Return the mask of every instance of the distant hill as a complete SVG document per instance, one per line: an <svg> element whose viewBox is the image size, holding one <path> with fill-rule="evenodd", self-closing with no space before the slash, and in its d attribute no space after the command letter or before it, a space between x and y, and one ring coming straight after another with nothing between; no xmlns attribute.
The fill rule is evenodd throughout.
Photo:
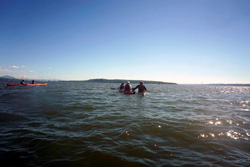
<svg viewBox="0 0 250 167"><path fill-rule="evenodd" d="M141 82L141 80L130 80L124 79L126 80L122 79L91 79L84 82L90 82L105 83L120 83L124 82L125 83L128 81L132 82L130 83L135 83L139 84L137 83ZM170 84L177 85L177 83L166 82L158 81L143 81L145 84Z"/></svg>
<svg viewBox="0 0 250 167"><path fill-rule="evenodd" d="M3 76L0 76L1 79L17 79L17 78L7 75Z"/></svg>

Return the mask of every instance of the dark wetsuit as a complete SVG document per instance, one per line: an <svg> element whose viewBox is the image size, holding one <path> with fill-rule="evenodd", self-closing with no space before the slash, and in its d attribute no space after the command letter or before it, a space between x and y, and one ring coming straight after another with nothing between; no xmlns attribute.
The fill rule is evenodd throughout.
<svg viewBox="0 0 250 167"><path fill-rule="evenodd" d="M137 85L133 90L137 89L138 87L139 91L139 92L143 92L147 90L145 86L143 85Z"/></svg>

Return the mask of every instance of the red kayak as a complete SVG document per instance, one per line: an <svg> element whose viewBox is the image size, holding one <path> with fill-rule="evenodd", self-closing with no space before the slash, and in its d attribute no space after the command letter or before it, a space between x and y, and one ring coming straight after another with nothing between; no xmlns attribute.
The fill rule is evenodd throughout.
<svg viewBox="0 0 250 167"><path fill-rule="evenodd" d="M120 89L119 92L124 93L124 89Z"/></svg>
<svg viewBox="0 0 250 167"><path fill-rule="evenodd" d="M40 84L42 83L39 83L35 84L7 84L7 86L46 86L47 84L48 83Z"/></svg>
<svg viewBox="0 0 250 167"><path fill-rule="evenodd" d="M124 94L135 94L135 92L129 91L125 91Z"/></svg>

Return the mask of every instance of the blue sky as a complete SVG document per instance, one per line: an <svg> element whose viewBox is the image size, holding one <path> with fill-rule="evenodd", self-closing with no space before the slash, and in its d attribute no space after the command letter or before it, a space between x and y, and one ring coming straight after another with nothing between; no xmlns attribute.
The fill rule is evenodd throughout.
<svg viewBox="0 0 250 167"><path fill-rule="evenodd" d="M112 1L92 0L0 0L0 75L9 75L25 79L50 79L73 80L83 80L96 78L123 79L155 80L182 83L250 83L250 67L249 63L250 53L250 1L246 0L134 0Z"/></svg>

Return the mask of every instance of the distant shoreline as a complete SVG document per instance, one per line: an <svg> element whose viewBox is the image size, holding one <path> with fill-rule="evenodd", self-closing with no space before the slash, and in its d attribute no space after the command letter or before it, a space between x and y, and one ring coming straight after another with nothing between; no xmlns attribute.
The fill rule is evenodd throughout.
<svg viewBox="0 0 250 167"><path fill-rule="evenodd" d="M136 80L120 79L91 79L87 80L80 80L75 82L83 82L106 83L123 83L121 82L127 83L125 82L130 81L132 83L138 83L142 81L146 84L166 84L177 85L177 83L168 82L158 81L154 81L140 80ZM0 80L3 81L7 81L14 82L12 81L18 82L23 79L20 79L9 76L2 76L4 77L0 77ZM46 80L36 79L36 81L40 81L53 82L53 80ZM57 80L55 81L61 81L66 82L69 81L67 82L76 81L74 80ZM24 80L26 81L33 80L31 79L27 79L29 80Z"/></svg>
<svg viewBox="0 0 250 167"><path fill-rule="evenodd" d="M188 85L201 86L250 86L250 84L178 84L181 85Z"/></svg>
<svg viewBox="0 0 250 167"><path fill-rule="evenodd" d="M205 85L218 86L250 86L250 84L207 84Z"/></svg>
<svg viewBox="0 0 250 167"><path fill-rule="evenodd" d="M90 80L86 80L85 82L89 82L104 83L123 83L121 82L127 83L125 82L130 81L132 83L138 83L142 81L146 84L166 84L177 85L177 83L167 82L159 81L155 81L139 80L135 80L119 79L88 79Z"/></svg>
<svg viewBox="0 0 250 167"><path fill-rule="evenodd" d="M60 81L65 82L84 82L101 83L120 83L124 82L125 84L128 80L129 81L132 83L137 83L137 84L142 81L146 84L162 84L179 85L198 85L203 86L201 85L212 86L245 86L250 87L250 83L246 84L239 84L241 83L234 84L230 83L208 84L179 84L171 82L155 81L142 80L138 80L120 79L107 79L99 78L101 79L97 79L81 80L52 80L36 79L36 81L47 82L56 82ZM0 76L0 81L7 81L11 82L16 81L14 82L18 82L22 79L15 78L11 76ZM33 79L29 79L25 81L30 81Z"/></svg>

